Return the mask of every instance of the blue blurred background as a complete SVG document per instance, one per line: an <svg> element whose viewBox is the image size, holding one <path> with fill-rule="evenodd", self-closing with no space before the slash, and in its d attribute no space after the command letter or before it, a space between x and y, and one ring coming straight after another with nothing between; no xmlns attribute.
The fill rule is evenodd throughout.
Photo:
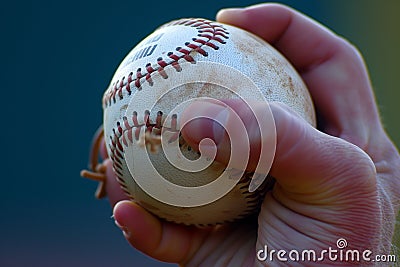
<svg viewBox="0 0 400 267"><path fill-rule="evenodd" d="M253 5L257 1L209 1L179 2L154 0L150 2L118 1L45 1L9 1L1 4L0 16L1 28L1 102L2 118L1 143L3 158L1 165L0 208L0 266L169 266L147 257L131 248L111 219L111 209L106 200L98 201L93 196L96 186L95 182L80 178L79 171L87 165L88 150L92 135L102 120L101 100L103 92L119 62L135 44L162 23L181 17L202 17L213 19L219 8ZM400 145L400 129L398 125L400 90L398 61L400 62L399 12L400 6L398 1L385 1L384 5L376 1L277 1L289 5L309 15L350 40L360 48L368 65L384 123L393 140Z"/></svg>

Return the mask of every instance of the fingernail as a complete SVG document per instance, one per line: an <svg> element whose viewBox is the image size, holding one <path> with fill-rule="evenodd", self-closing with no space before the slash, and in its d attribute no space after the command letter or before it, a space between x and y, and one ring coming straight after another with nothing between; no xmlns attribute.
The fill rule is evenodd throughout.
<svg viewBox="0 0 400 267"><path fill-rule="evenodd" d="M226 8L219 10L216 16L217 19L220 20L226 20L224 19L228 18L233 15L234 17L235 15L235 14L243 10L245 8Z"/></svg>
<svg viewBox="0 0 400 267"><path fill-rule="evenodd" d="M128 228L127 227L122 225L114 218L114 222L117 227L121 230L122 230L123 234L126 238L130 238L131 236L131 234Z"/></svg>

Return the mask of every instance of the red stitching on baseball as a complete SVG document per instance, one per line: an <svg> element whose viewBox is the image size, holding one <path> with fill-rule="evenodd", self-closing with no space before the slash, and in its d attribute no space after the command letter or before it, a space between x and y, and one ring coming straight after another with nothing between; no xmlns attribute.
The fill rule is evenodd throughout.
<svg viewBox="0 0 400 267"><path fill-rule="evenodd" d="M209 55L205 48L218 50L220 44L224 45L229 37L229 32L220 25L207 20L199 19L183 19L171 23L164 26L176 25L180 25L192 27L198 29L197 37L193 38L191 42L187 42L181 47L177 47L175 51L168 52L164 59L159 57L156 62L146 64L143 68L138 68L136 73L132 72L125 78L116 81L105 95L103 99L104 108L124 97L124 90L130 95L133 87L140 91L142 89L141 84L147 81L151 86L153 83L152 77L153 73L158 73L167 80L168 76L164 69L168 66L172 66L178 72L182 70L178 60L184 60L195 64L195 61L191 53L196 52L205 57ZM154 121L150 119L150 112L146 110L143 118L143 122L139 123L137 111L134 111L131 117L124 117L120 123L119 120L110 137L111 141L109 146L110 154L113 164L113 168L123 191L132 199L134 199L128 188L122 173L126 172L126 166L122 163L124 159L124 147L141 138L140 133L144 127L146 133L141 137L145 138L146 134L150 134L154 136L160 136L163 129L163 113L159 111ZM247 207L237 218L241 218L253 212L255 208L260 207L261 197L266 190L258 188L256 193L251 193L247 191L252 175L251 173L245 173L237 185L247 203ZM169 142L179 140L180 134L177 123L177 114L171 116L170 128L164 129L172 132ZM267 183L264 187L271 187L271 183ZM133 82L134 87L130 86Z"/></svg>
<svg viewBox="0 0 400 267"><path fill-rule="evenodd" d="M179 50L177 47L177 51L186 55L190 53L191 51L192 50L188 50L184 48L180 48L179 46Z"/></svg>
<svg viewBox="0 0 400 267"><path fill-rule="evenodd" d="M145 133L156 137L156 138L160 136L163 129L164 128L164 131L168 131L173 133L168 142L170 143L176 141L179 137L179 130L177 126L177 115L173 114L171 117L171 127L167 127L163 127L163 113L160 111L158 111L155 121L150 120L150 112L146 109L143 120L143 123L138 123L137 112L133 111L131 119L131 123L125 115L121 124L120 120L116 123L117 127L112 129L114 135L110 136L111 142L109 146L110 150L110 157L113 162L113 167L117 172L117 176L121 175L120 179L122 180L122 163L124 151L124 147L123 145L127 146L135 140L138 141L140 138L140 132L143 127L145 128Z"/></svg>
<svg viewBox="0 0 400 267"><path fill-rule="evenodd" d="M182 59L188 62L195 63L195 61L191 53L196 52L203 56L208 56L208 52L202 47L209 47L215 50L219 49L217 43L224 44L227 42L223 39L228 39L229 32L225 28L218 24L204 19L183 19L164 25L163 27L174 25L181 25L191 27L198 29L198 38L193 38L191 42L186 42L184 47L177 47L176 51L168 52L168 61L159 58L155 64L149 63L145 66L145 71L143 74L141 68L138 69L135 75L132 71L125 80L125 75L121 80L117 80L110 88L103 98L103 107L105 108L116 102L118 95L118 100L123 99L125 90L130 96L132 92L131 87L132 82L137 90L142 90L141 85L144 81L147 81L151 87L153 83L152 77L153 73L158 73L165 79L169 78L164 69L170 64L177 72L182 71L178 61Z"/></svg>
<svg viewBox="0 0 400 267"><path fill-rule="evenodd" d="M182 69L178 62L176 61L172 63L172 65L178 73L179 72L182 70Z"/></svg>
<svg viewBox="0 0 400 267"><path fill-rule="evenodd" d="M135 86L139 91L141 89L141 85L140 80L143 76L141 73L141 68L138 68L136 73Z"/></svg>
<svg viewBox="0 0 400 267"><path fill-rule="evenodd" d="M127 90L129 95L131 95L131 91L130 84L132 82L132 78L133 72L130 72L129 77L128 75L128 80L126 86L126 90Z"/></svg>
<svg viewBox="0 0 400 267"><path fill-rule="evenodd" d="M120 157L123 154L119 153L124 151L122 143L128 146L128 140L133 143L133 139L139 140L140 131L142 127L145 127L145 132L151 133L155 135L161 135L161 130L164 128L164 130L175 133L167 142L172 142L176 140L179 136L179 130L177 126L177 115L173 114L171 118L171 127L165 128L167 127L163 127L163 114L160 110L157 114L155 121L152 121L150 117L150 112L146 109L144 116L143 123L138 123L137 112L135 111L133 112L131 120L131 124L126 116L123 117L123 122L117 122L117 127L113 129L113 136L110 136L111 140L111 144L110 147L113 155Z"/></svg>
<svg viewBox="0 0 400 267"><path fill-rule="evenodd" d="M113 129L114 136L110 136L111 140L110 150L111 152L110 158L112 159L113 165L117 180L125 194L133 200L135 200L128 188L124 178L124 165L121 163L124 159L124 147L122 143L126 146L128 145L128 140L133 143L133 138L139 140L140 129L145 126L145 132L149 134L160 135L163 125L163 113L159 110L154 122L150 118L150 112L146 109L143 119L143 123L139 123L137 116L137 112L133 111L132 116L130 121L125 115L123 118L123 123L117 122L117 127ZM260 208L264 194L271 189L274 184L274 180L271 176L264 185L258 188L256 192L251 193L247 190L253 175L252 173L245 173L238 183L237 186L246 201L246 209L234 219L218 222L215 224L219 224L243 218ZM177 114L173 114L171 117L170 127L166 129L174 133L168 142L172 142L178 139L180 134L177 123ZM206 226L208 225L198 224L200 226ZM134 130L135 132L133 137Z"/></svg>

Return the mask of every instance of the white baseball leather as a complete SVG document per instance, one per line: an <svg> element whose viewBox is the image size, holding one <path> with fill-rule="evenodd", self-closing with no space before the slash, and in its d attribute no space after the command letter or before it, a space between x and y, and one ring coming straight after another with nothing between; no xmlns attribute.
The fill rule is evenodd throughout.
<svg viewBox="0 0 400 267"><path fill-rule="evenodd" d="M184 69L187 63L194 64L201 62L218 63L237 70L252 81L259 89L268 101L277 101L285 103L311 124L315 125L315 114L311 98L301 78L287 60L271 46L256 36L235 27L203 19L181 19L162 26L142 41L127 55L118 68L103 98L104 120L104 131L108 152L113 162L113 168L124 191L135 201L151 212L164 219L179 223L201 225L210 225L239 219L257 211L269 181L253 193L248 192L248 187L252 174L247 172L233 189L223 197L206 205L194 207L182 207L166 204L150 196L134 181L125 159L125 150L130 146L138 146L137 139L147 127L157 132L161 120L163 123L167 114L180 103L189 98L202 97L236 97L213 83L181 84L180 75L189 75ZM149 156L157 170L170 182L184 186L198 186L210 183L226 168L220 163L214 162L205 170L195 173L178 170L169 164L162 150ZM189 159L198 159L198 153L192 150L180 139L182 153ZM157 93L162 91L160 84L172 86L177 85L177 89L163 96ZM214 77L222 81L228 76L221 70L213 69ZM252 91L247 92L247 86L243 80L243 84L238 84L239 90L251 98ZM171 128L176 122L179 129L179 110L176 121L169 119L168 124ZM131 101L135 95L142 101L136 105ZM141 169L141 175L146 175L146 169ZM131 166L131 168L141 168L144 166ZM151 183L152 178L150 174L147 178ZM157 120L157 111L162 111L163 115L158 114ZM160 186L156 183L152 186ZM177 132L175 137L179 138Z"/></svg>

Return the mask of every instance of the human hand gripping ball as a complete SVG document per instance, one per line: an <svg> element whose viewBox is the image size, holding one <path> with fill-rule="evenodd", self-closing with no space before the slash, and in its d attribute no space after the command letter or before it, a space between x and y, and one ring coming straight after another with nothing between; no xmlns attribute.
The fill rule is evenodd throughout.
<svg viewBox="0 0 400 267"><path fill-rule="evenodd" d="M122 188L131 199L162 219L177 223L201 226L220 224L240 219L257 212L265 192L273 185L273 178L267 176L273 160L276 142L273 116L267 106L259 113L252 103L278 101L287 105L294 110L309 123L315 126L315 114L311 98L301 78L287 60L265 41L254 35L236 27L203 19L192 19L175 20L160 27L142 41L127 55L118 68L103 98L104 120L104 134L107 151L113 163L113 169ZM215 160L217 138L203 138L194 151L182 133L185 127L191 128L192 121L204 119L214 121L224 127L228 138L229 152L223 151L229 159L223 163ZM240 100L249 106L249 111L257 122L263 145L257 153L260 159L251 162L263 162L250 170L246 169L253 137L247 135L250 120L242 122L239 116L221 100ZM185 110L199 101L210 101L223 107L226 114L231 112L229 118L223 114L198 114L197 118L185 116Z"/></svg>
<svg viewBox="0 0 400 267"><path fill-rule="evenodd" d="M313 98L318 117L317 130L286 104L275 102L253 101L249 113L249 105L241 100L221 97L221 102L206 100L190 102L181 114L183 118L201 117L187 123L182 132L183 139L196 151L204 138L211 139L217 146L215 158L219 163L228 164L230 151L228 135L220 125L207 118L222 114L225 124L238 123L233 119L236 115L244 122L244 127L249 137L249 161L245 168L247 172L255 171L264 140L254 114L272 113L276 130L276 151L269 174L276 180L272 190L266 193L257 217L253 216L227 224L199 228L172 223L158 218L141 206L129 200L118 186L112 167L113 161L106 156L103 145L99 145L105 161L98 167L94 160L91 168L99 170L89 175L105 182L102 192L106 192L114 209L114 218L123 231L128 241L139 250L159 260L190 266L252 266L268 264L257 260L255 252L267 245L271 249L296 250L307 249L323 250L330 246L340 237L345 237L351 248L361 250L368 249L377 254L390 252L399 198L400 160L397 150L386 134L380 121L365 65L358 51L346 41L314 21L287 7L274 4L264 4L242 9L230 9L221 11L216 18L219 22L234 25L254 33L274 46L291 62L303 79ZM308 262L307 266L326 264L331 266L333 262ZM99 134L98 144L102 143L102 138Z"/></svg>

